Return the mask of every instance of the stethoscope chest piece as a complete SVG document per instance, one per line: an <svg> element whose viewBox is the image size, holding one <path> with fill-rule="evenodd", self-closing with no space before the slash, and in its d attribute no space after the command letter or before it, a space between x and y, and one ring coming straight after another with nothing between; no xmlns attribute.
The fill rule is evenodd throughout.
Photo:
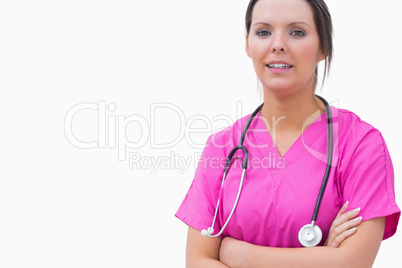
<svg viewBox="0 0 402 268"><path fill-rule="evenodd" d="M322 232L320 228L316 225L313 223L303 226L300 230L298 236L300 243L305 247L313 247L319 244L322 238Z"/></svg>

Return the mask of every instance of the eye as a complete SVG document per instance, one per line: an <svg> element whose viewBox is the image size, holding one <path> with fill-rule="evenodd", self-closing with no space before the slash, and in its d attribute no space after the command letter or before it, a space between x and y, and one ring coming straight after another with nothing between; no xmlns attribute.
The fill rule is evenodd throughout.
<svg viewBox="0 0 402 268"><path fill-rule="evenodd" d="M269 36L272 34L267 30L259 30L258 32L257 30L257 35L263 37Z"/></svg>
<svg viewBox="0 0 402 268"><path fill-rule="evenodd" d="M292 36L301 37L305 36L305 35L304 31L297 29L298 30L293 30L291 33Z"/></svg>

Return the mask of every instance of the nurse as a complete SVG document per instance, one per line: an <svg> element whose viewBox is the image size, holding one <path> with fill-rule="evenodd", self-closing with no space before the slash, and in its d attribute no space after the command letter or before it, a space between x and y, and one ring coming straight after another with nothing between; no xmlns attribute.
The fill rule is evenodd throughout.
<svg viewBox="0 0 402 268"><path fill-rule="evenodd" d="M226 222L235 201L242 170L239 164L232 166L221 189L222 174L227 155L238 144L240 136L249 115L237 121L230 127L212 135L208 139L197 168L193 182L176 215L180 219L188 225L186 261L188 267L371 267L374 261L382 240L389 238L396 232L400 211L395 201L393 167L384 139L379 131L348 110L332 108L334 135L334 151L331 171L316 223L322 228L323 239L317 247L303 248L298 239L298 233L301 227L310 222L327 163L327 121L324 104L314 95L317 82L317 64L324 59L327 73L332 59L332 22L324 0L251 0L246 13L246 53L252 60L256 74L263 87L264 105L251 124L243 143L249 154L249 165L244 180L243 188L235 211L223 234L216 238L203 237L200 231L209 227L214 217L215 207L219 198L219 210L213 228L219 231ZM235 157L243 158L244 154L239 150Z"/></svg>

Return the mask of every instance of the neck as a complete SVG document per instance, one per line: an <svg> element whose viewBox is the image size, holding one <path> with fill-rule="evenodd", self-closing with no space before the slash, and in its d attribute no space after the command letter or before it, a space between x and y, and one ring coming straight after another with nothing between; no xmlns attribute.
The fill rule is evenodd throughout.
<svg viewBox="0 0 402 268"><path fill-rule="evenodd" d="M274 131L279 134L292 132L295 133L300 133L319 116L325 111L325 105L314 95L313 91L308 92L304 90L296 94L292 94L291 96L277 96L270 91L264 89L264 105L261 112L262 117L267 121L269 128L268 128L270 132ZM309 119L308 122L305 120Z"/></svg>

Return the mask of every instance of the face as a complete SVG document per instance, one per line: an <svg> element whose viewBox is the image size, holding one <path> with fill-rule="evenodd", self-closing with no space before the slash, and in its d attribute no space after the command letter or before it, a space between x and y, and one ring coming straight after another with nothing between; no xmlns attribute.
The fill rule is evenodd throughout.
<svg viewBox="0 0 402 268"><path fill-rule="evenodd" d="M308 3L304 0L259 0L254 7L250 31L246 38L246 50L247 54L252 60L256 73L264 88L277 95L286 95L295 93L299 91L313 91L314 72L318 62L325 59L319 45L319 38L314 20L312 11Z"/></svg>

